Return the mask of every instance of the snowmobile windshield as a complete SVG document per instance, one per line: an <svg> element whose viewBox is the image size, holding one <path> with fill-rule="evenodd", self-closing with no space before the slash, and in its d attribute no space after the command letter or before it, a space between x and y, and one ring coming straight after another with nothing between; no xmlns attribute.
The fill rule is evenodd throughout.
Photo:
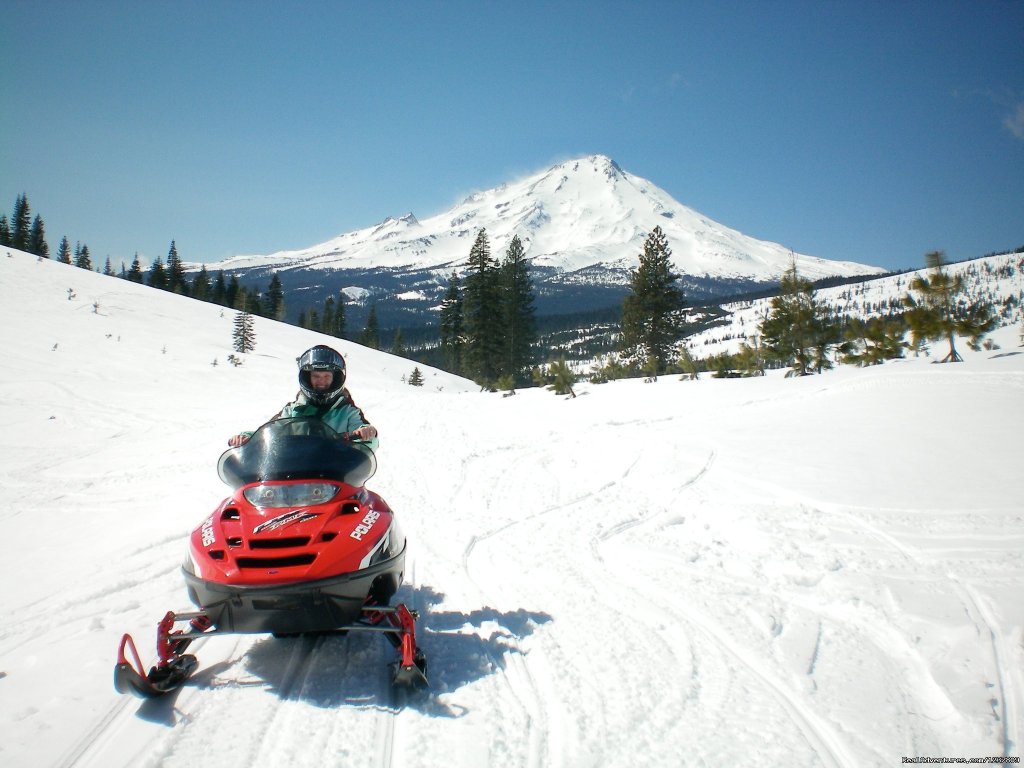
<svg viewBox="0 0 1024 768"><path fill-rule="evenodd" d="M246 443L223 453L218 462L218 476L234 490L256 482L307 479L322 479L342 482L359 488L375 473L376 463L372 450L364 443L348 440L318 419L294 418L271 421L260 427Z"/></svg>

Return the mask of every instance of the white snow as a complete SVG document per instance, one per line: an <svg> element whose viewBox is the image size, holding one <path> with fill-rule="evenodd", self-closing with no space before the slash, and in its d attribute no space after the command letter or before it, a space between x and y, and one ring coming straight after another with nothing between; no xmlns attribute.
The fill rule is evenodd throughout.
<svg viewBox="0 0 1024 768"><path fill-rule="evenodd" d="M384 667L393 652L380 638L356 636L321 639L219 636L194 645L202 667L178 694L148 703L114 693L112 673L120 633L130 631L150 659L156 623L166 610L189 607L179 570L189 533L225 495L213 468L229 434L259 425L295 393L294 357L324 336L257 318L257 346L240 367L229 366L233 312L12 251L0 255L0 322L6 330L0 381L0 575L0 731L0 764L7 766L293 766L892 766L906 757L1020 756L1024 707L1024 448L1024 360L1016 326L998 331L999 352L969 353L960 365L935 365L920 359L811 377L581 385L576 400L533 389L505 398L425 366L425 388L400 383L415 363L343 342L354 396L381 432L380 469L370 483L396 509L412 544L404 600L422 610L421 643L429 658L430 696L392 699Z"/></svg>
<svg viewBox="0 0 1024 768"><path fill-rule="evenodd" d="M370 291L363 288L352 286L341 288L341 293L343 293L346 299L353 302L362 302L367 300L371 295Z"/></svg>
<svg viewBox="0 0 1024 768"><path fill-rule="evenodd" d="M428 298L424 292L420 290L411 290L395 294L394 298L405 301L422 301Z"/></svg>

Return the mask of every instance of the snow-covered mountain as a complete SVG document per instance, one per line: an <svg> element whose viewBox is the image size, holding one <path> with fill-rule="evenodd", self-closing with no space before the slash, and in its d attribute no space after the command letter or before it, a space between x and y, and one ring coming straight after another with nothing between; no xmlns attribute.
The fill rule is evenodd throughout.
<svg viewBox="0 0 1024 768"><path fill-rule="evenodd" d="M1012 763L1024 740L1024 487L1020 433L1024 362L1015 327L998 329L1001 352L965 352L965 363L945 367L920 359L786 380L779 371L754 379L583 384L571 401L536 388L505 398L430 368L423 388L402 383L413 362L258 317L256 347L238 367L230 365L232 316L222 308L23 253L0 251L0 327L7 328L0 378L0 730L0 764L7 768L374 767L757 766L893 766L905 758L960 758ZM112 673L121 632L133 632L145 663L153 660L156 623L166 610L188 607L180 566L189 534L226 494L213 469L228 435L257 425L295 392L295 355L320 341L334 344L348 357L351 391L381 433L378 472L368 484L395 508L411 544L401 599L417 608L432 689L421 697L391 698L384 666L394 653L380 637L217 635L192 646L201 666L181 691L150 703L114 693Z"/></svg>
<svg viewBox="0 0 1024 768"><path fill-rule="evenodd" d="M478 230L486 228L494 254L500 257L513 236L519 235L536 277L548 293L572 286L619 287L625 285L630 268L636 267L646 236L659 225L667 236L675 264L690 292L727 293L775 281L794 258L801 274L813 280L824 277L875 274L885 271L873 266L796 254L783 245L755 239L714 221L685 206L650 181L627 172L606 156L595 155L561 163L539 173L472 195L445 212L420 221L411 212L307 248L258 256L240 256L206 267L262 277L270 270L281 272L285 286L309 286L313 273L319 273L320 287L332 291L348 287L368 288L377 298L422 290L464 265Z"/></svg>
<svg viewBox="0 0 1024 768"><path fill-rule="evenodd" d="M658 225L664 230L672 247L676 268L686 275L762 281L776 280L795 257L800 273L810 278L881 273L881 268L796 254L779 244L758 240L716 222L681 204L651 182L625 171L607 156L597 155L561 163L534 175L472 195L444 213L419 221L411 212L399 218L390 217L372 227L351 232L312 247L262 256L236 257L211 267L234 270L258 266L286 270L309 266L327 269L451 269L464 263L478 231L486 228L494 249L502 251L513 236L518 235L533 266L571 274L587 268L602 267L617 270L635 267L646 236Z"/></svg>

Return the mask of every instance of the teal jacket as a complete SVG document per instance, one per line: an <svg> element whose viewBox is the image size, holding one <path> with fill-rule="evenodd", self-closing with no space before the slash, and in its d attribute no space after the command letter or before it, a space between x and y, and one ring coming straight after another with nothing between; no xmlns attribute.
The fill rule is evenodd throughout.
<svg viewBox="0 0 1024 768"><path fill-rule="evenodd" d="M298 393L295 400L284 406L282 410L271 419L307 417L319 418L328 426L340 433L351 432L360 427L370 425L362 411L354 402L348 390L344 389L341 396L331 405L325 408L308 402L304 394ZM375 453L379 444L378 437L364 441ZM242 433L250 435L253 433Z"/></svg>

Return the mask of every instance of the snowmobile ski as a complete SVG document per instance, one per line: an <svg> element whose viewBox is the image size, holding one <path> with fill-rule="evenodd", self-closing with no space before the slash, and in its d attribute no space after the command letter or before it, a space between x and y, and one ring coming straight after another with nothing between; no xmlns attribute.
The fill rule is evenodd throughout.
<svg viewBox="0 0 1024 768"><path fill-rule="evenodd" d="M115 689L121 693L132 693L141 698L156 698L180 688L198 666L198 659L192 654L175 654L170 658L152 667L147 675L142 673L143 666L131 635L125 634L122 638L114 678ZM128 660L125 649L130 650L132 658Z"/></svg>

